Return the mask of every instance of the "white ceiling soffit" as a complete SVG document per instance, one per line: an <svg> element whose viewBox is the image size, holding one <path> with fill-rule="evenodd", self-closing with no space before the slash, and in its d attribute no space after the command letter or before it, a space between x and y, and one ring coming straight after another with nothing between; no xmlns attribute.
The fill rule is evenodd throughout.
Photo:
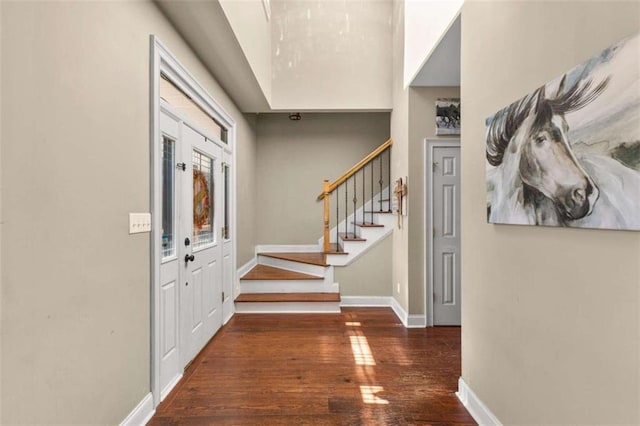
<svg viewBox="0 0 640 426"><path fill-rule="evenodd" d="M460 52L461 34L461 17L458 15L425 62L409 86L460 86Z"/></svg>
<svg viewBox="0 0 640 426"><path fill-rule="evenodd" d="M154 0L159 8L205 65L218 82L243 112L263 112L270 111L270 107L250 66L218 1L190 1Z"/></svg>

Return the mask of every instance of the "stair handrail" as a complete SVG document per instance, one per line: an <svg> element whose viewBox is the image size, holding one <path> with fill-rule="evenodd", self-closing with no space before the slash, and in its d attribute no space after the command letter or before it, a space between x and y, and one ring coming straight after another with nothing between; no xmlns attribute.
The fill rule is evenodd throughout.
<svg viewBox="0 0 640 426"><path fill-rule="evenodd" d="M393 144L393 140L390 138L371 152L342 175L327 187L324 187L322 192L318 195L317 200L318 201L322 200L326 196L331 193L339 186L352 176L359 171Z"/></svg>
<svg viewBox="0 0 640 426"><path fill-rule="evenodd" d="M323 239L324 237L323 251L326 253L330 252L330 195L340 186L387 150L392 146L393 140L390 138L375 149L352 167L332 183L327 180L323 180L323 191L317 196L317 201L324 200L324 211L323 218L324 226ZM355 200L354 198L354 217L355 215ZM364 199L363 201L363 213L364 211ZM338 241L335 242L338 248ZM382 185L382 179L379 184Z"/></svg>

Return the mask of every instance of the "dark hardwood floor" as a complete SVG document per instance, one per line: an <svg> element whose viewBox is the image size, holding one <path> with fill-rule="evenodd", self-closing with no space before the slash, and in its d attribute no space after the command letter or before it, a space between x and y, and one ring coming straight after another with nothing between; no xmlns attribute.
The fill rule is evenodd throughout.
<svg viewBox="0 0 640 426"><path fill-rule="evenodd" d="M205 424L254 425L469 425L476 424L454 394L460 374L460 329L455 327L419 329L405 329L389 308L343 308L342 314L285 314L279 315L237 314L224 326L187 369L183 379L157 409L149 425Z"/></svg>

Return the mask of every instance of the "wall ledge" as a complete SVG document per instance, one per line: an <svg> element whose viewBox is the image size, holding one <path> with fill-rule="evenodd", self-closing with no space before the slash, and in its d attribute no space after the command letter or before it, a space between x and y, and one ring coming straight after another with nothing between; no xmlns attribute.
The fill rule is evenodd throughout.
<svg viewBox="0 0 640 426"><path fill-rule="evenodd" d="M489 409L478 397L466 383L461 376L458 382L458 391L456 395L463 404L470 414L479 425L502 426L502 423L497 418Z"/></svg>
<svg viewBox="0 0 640 426"><path fill-rule="evenodd" d="M145 425L152 417L155 413L155 410L153 406L153 401L152 394L148 393L120 424L120 426L134 426Z"/></svg>

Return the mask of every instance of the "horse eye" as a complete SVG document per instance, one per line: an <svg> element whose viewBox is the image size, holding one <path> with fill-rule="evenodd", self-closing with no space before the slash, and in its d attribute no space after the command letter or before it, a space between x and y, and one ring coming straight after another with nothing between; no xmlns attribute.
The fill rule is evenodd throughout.
<svg viewBox="0 0 640 426"><path fill-rule="evenodd" d="M534 140L536 144L540 144L544 143L547 139L545 135L539 135L541 136L537 136Z"/></svg>

